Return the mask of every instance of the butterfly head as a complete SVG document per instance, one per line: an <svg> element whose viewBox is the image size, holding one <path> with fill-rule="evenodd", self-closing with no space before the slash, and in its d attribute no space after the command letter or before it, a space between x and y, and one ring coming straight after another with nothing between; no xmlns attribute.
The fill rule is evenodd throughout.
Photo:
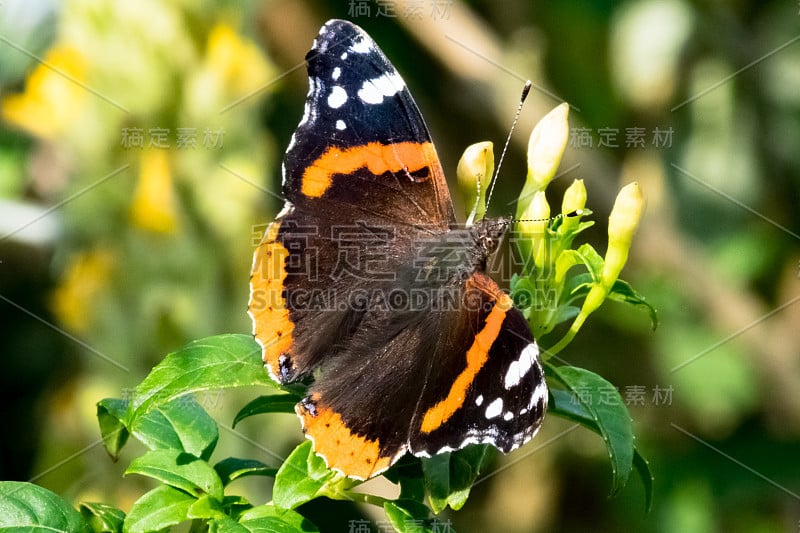
<svg viewBox="0 0 800 533"><path fill-rule="evenodd" d="M484 257L488 257L494 253L512 221L511 217L501 217L497 218L483 218L470 228L471 234L478 249Z"/></svg>

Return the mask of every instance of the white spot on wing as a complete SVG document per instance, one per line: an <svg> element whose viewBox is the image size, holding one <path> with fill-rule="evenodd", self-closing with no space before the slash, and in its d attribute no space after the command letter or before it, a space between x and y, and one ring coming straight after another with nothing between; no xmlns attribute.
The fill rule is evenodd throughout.
<svg viewBox="0 0 800 533"><path fill-rule="evenodd" d="M290 138L289 144L288 145L286 151L287 152L291 151L294 147L296 143L296 137L295 133L293 133Z"/></svg>
<svg viewBox="0 0 800 533"><path fill-rule="evenodd" d="M355 53L361 54L365 54L369 52L372 48L368 39L363 38L358 40L353 43L349 50Z"/></svg>
<svg viewBox="0 0 800 533"><path fill-rule="evenodd" d="M385 97L393 96L405 88L405 84L402 78L398 73L393 71L382 75L364 82L358 92L358 96L364 103L371 104L378 104L382 103Z"/></svg>
<svg viewBox="0 0 800 533"><path fill-rule="evenodd" d="M344 88L340 86L334 86L331 91L327 99L328 106L334 109L337 109L346 103L348 96Z"/></svg>
<svg viewBox="0 0 800 533"><path fill-rule="evenodd" d="M509 411L508 411L504 413L503 418L505 421L509 421L513 419L513 413Z"/></svg>
<svg viewBox="0 0 800 533"><path fill-rule="evenodd" d="M484 398L483 395L480 395L476 398L475 403L477 406L481 406L483 403Z"/></svg>
<svg viewBox="0 0 800 533"><path fill-rule="evenodd" d="M342 130L346 129L346 125L344 121L342 120L337 120L335 126L337 130Z"/></svg>
<svg viewBox="0 0 800 533"><path fill-rule="evenodd" d="M309 122L312 122L316 120L316 113L312 110L311 101L315 99L320 89L320 85L315 77L308 77L309 84L309 88L304 106L304 113L298 126L299 127L304 125Z"/></svg>
<svg viewBox="0 0 800 533"><path fill-rule="evenodd" d="M346 60L348 56L347 52L343 52L340 57L341 60Z"/></svg>
<svg viewBox="0 0 800 533"><path fill-rule="evenodd" d="M509 367L504 379L504 388L508 390L519 384L522 379L530 370L533 366L535 361L538 356L538 348L535 343L531 343L522 350L518 359L512 362Z"/></svg>
<svg viewBox="0 0 800 533"><path fill-rule="evenodd" d="M341 74L341 70L340 67L335 67L333 71L331 76L334 81L339 79L337 78L339 78Z"/></svg>
<svg viewBox="0 0 800 533"><path fill-rule="evenodd" d="M485 413L485 418L490 419L495 418L501 414L503 407L503 402L502 398L498 398L487 406Z"/></svg>
<svg viewBox="0 0 800 533"><path fill-rule="evenodd" d="M532 394L527 407L530 411L537 403L541 398L542 401L545 408L547 404L547 388L546 383L543 381L537 385Z"/></svg>
<svg viewBox="0 0 800 533"><path fill-rule="evenodd" d="M281 211L276 215L276 219L279 219L293 212L294 210L294 206L288 201L286 201Z"/></svg>

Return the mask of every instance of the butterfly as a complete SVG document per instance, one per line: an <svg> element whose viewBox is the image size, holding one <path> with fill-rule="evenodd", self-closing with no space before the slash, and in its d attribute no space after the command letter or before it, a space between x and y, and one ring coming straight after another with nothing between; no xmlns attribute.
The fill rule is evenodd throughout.
<svg viewBox="0 0 800 533"><path fill-rule="evenodd" d="M267 370L278 383L311 382L306 395L295 407L304 431L328 466L352 478L367 479L382 473L406 453L425 458L476 443L488 443L507 453L531 439L540 426L547 407L548 394L537 346L523 316L506 293L486 274L487 264L512 221L508 218L485 218L468 227L457 223L445 175L425 123L402 77L371 38L360 27L341 19L324 23L306 58L309 88L302 117L288 145L283 162L284 208L268 227L254 255L249 311Z"/></svg>

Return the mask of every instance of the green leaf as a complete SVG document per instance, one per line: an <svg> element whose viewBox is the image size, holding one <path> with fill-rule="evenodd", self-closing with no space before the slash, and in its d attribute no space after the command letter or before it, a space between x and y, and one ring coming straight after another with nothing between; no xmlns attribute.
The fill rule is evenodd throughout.
<svg viewBox="0 0 800 533"><path fill-rule="evenodd" d="M510 294L516 308L524 310L533 306L535 302L536 288L534 283L528 276L519 276L515 273L510 284Z"/></svg>
<svg viewBox="0 0 800 533"><path fill-rule="evenodd" d="M151 450L168 449L183 451L206 460L209 458L215 447L219 436L217 424L192 396L181 396L157 407L134 420L131 430L135 437Z"/></svg>
<svg viewBox="0 0 800 533"><path fill-rule="evenodd" d="M563 294L569 297L567 301L571 303L581 298L586 296L595 282L591 274L587 273L584 273L573 276L567 280L564 287Z"/></svg>
<svg viewBox="0 0 800 533"><path fill-rule="evenodd" d="M637 448L635 452L633 464L643 483L645 491L645 502L646 512L650 512L652 508L653 498L654 477L647 460L642 456Z"/></svg>
<svg viewBox="0 0 800 533"><path fill-rule="evenodd" d="M124 400L113 398L106 398L97 403L97 416L102 438L106 449L113 459L117 459L120 451L127 441L129 433L125 425L126 415L128 403Z"/></svg>
<svg viewBox="0 0 800 533"><path fill-rule="evenodd" d="M650 318L653 331L657 328L658 322L657 312L655 308L645 300L644 296L635 291L629 283L618 278L613 285L607 297L618 302L625 303L644 308Z"/></svg>
<svg viewBox="0 0 800 533"><path fill-rule="evenodd" d="M384 511L387 517L396 531L400 532L417 533L432 533L434 524L441 526L441 523L437 520L432 521L429 517L429 510L424 504L411 500L397 500L384 503Z"/></svg>
<svg viewBox="0 0 800 533"><path fill-rule="evenodd" d="M318 533L318 528L309 520L295 511L289 510L279 511L272 503L259 506L245 512L240 518L240 525L245 526L250 533Z"/></svg>
<svg viewBox="0 0 800 533"><path fill-rule="evenodd" d="M251 335L235 335L227 334L198 340L190 343L176 352L169 354L161 363L157 365L137 388L128 415L129 423L150 410L191 392L256 385L279 388L263 368L260 348Z"/></svg>
<svg viewBox="0 0 800 533"><path fill-rule="evenodd" d="M228 516L239 517L244 512L254 507L245 497L238 495L227 495L223 497L222 506Z"/></svg>
<svg viewBox="0 0 800 533"><path fill-rule="evenodd" d="M565 280L567 272L573 267L580 264L583 264L583 257L575 250L568 249L561 252L556 259L554 278L556 280Z"/></svg>
<svg viewBox="0 0 800 533"><path fill-rule="evenodd" d="M314 453L311 441L307 440L295 448L277 472L273 489L273 501L276 507L283 510L292 509L316 497L326 484L335 477L336 473L327 468L323 459Z"/></svg>
<svg viewBox="0 0 800 533"><path fill-rule="evenodd" d="M595 281L600 279L604 264L604 259L590 244L586 243L579 247L576 251L589 272Z"/></svg>
<svg viewBox="0 0 800 533"><path fill-rule="evenodd" d="M208 524L208 533L249 533L251 530L240 524L230 517L225 516L216 519L212 519Z"/></svg>
<svg viewBox="0 0 800 533"><path fill-rule="evenodd" d="M162 485L144 494L135 502L126 518L123 531L127 533L149 533L161 530L180 523L189 520L188 510L197 499L182 491L166 485Z"/></svg>
<svg viewBox="0 0 800 533"><path fill-rule="evenodd" d="M592 416L575 397L573 393L567 390L550 388L550 400L548 408L548 413L576 422L600 435L600 429ZM633 465L643 482L645 493L646 510L649 512L652 506L654 478L647 461L640 453L638 447L634 449Z"/></svg>
<svg viewBox="0 0 800 533"><path fill-rule="evenodd" d="M231 457L223 460L216 464L214 468L225 486L237 478L254 475L274 477L279 469L271 467L257 460L245 459Z"/></svg>
<svg viewBox="0 0 800 533"><path fill-rule="evenodd" d="M436 515L449 506L455 510L460 509L466 502L472 486L487 458L488 445L473 445L451 453L438 454L432 458L422 458L422 467L431 508Z"/></svg>
<svg viewBox="0 0 800 533"><path fill-rule="evenodd" d="M206 495L197 499L190 507L187 514L190 519L214 519L225 518L226 516L220 501Z"/></svg>
<svg viewBox="0 0 800 533"><path fill-rule="evenodd" d="M246 418L254 415L266 413L294 413L295 405L302 399L298 396L293 394L277 394L275 395L267 395L256 398L243 407L237 414L233 422L233 427Z"/></svg>
<svg viewBox="0 0 800 533"><path fill-rule="evenodd" d="M148 452L132 461L125 474L137 474L151 477L175 488L180 489L197 498L206 494L220 501L223 496L223 484L216 472L208 463L190 454L176 450L154 450Z"/></svg>
<svg viewBox="0 0 800 533"><path fill-rule="evenodd" d="M600 376L585 369L567 366L555 366L545 362L545 367L550 375L568 387L566 402L564 393L558 393L556 388L551 391L552 404L548 410L579 422L586 416L594 422L606 444L612 466L612 495L617 493L626 484L632 468L634 453L634 438L630 416L624 403L616 388ZM583 409L578 409L576 403Z"/></svg>
<svg viewBox="0 0 800 533"><path fill-rule="evenodd" d="M89 525L93 533L121 533L123 530L123 523L125 519L125 513L121 510L106 504L90 502L85 502L80 504L80 512Z"/></svg>
<svg viewBox="0 0 800 533"><path fill-rule="evenodd" d="M494 455L494 448L488 445L472 445L452 453L451 460L451 493L447 500L447 504L454 510L460 510L466 502L472 487L479 475L482 469Z"/></svg>
<svg viewBox="0 0 800 533"><path fill-rule="evenodd" d="M48 490L30 483L9 481L0 481L0 529L3 533L42 532L90 533L89 526L79 512L59 496Z"/></svg>
<svg viewBox="0 0 800 533"><path fill-rule="evenodd" d="M575 306L567 305L560 305L557 309L553 317L553 324L557 325L567 321L571 320L579 314L580 308Z"/></svg>
<svg viewBox="0 0 800 533"><path fill-rule="evenodd" d="M450 465L451 453L441 453L428 458L421 458L421 463L424 476L425 485L428 491L431 508L436 515L447 507L448 499L452 492L450 485Z"/></svg>
<svg viewBox="0 0 800 533"><path fill-rule="evenodd" d="M406 454L394 465L390 469L384 473L384 477L393 483L400 485L401 492L399 497L402 499L409 499L421 502L425 500L426 492L425 481L421 463L421 459L410 454Z"/></svg>

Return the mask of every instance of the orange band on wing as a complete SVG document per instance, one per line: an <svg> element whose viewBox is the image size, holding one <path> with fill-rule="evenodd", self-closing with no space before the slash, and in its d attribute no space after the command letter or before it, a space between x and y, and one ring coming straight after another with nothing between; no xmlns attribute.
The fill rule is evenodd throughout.
<svg viewBox="0 0 800 533"><path fill-rule="evenodd" d="M329 468L337 469L349 477L365 480L389 468L398 453L383 457L379 440L369 440L351 432L338 413L318 403L316 407L316 414L312 414L299 403L296 407L296 412L301 418L304 431L314 442L314 449L317 454L324 458ZM314 395L311 401L318 401L318 396Z"/></svg>
<svg viewBox="0 0 800 533"><path fill-rule="evenodd" d="M347 149L332 147L327 150L305 170L302 180L302 194L311 197L321 197L331 185L333 175L351 173L360 168L367 168L371 173L378 175L388 172L398 172L405 169L409 172L414 172L439 161L432 143L400 142L385 145L377 142L371 142L367 144ZM431 168L431 175L442 170Z"/></svg>
<svg viewBox="0 0 800 533"><path fill-rule="evenodd" d="M251 290L248 311L253 320L254 334L263 349L262 359L269 366L273 376L280 376L279 359L281 355L287 353L292 343L292 334L294 326L289 317L289 312L282 294L284 281L286 277L285 260L289 252L277 239L280 221L270 224L264 238L255 253L251 278Z"/></svg>
<svg viewBox="0 0 800 533"><path fill-rule="evenodd" d="M431 433L443 425L463 405L468 389L477 374L487 361L489 350L499 334L507 311L514 305L510 297L497 288L496 300L484 323L484 327L477 333L473 342L466 354L467 364L466 368L458 375L445 398L425 412L420 429L424 433ZM468 290L475 283L477 290L486 291L488 287L473 282L474 278L468 281Z"/></svg>

